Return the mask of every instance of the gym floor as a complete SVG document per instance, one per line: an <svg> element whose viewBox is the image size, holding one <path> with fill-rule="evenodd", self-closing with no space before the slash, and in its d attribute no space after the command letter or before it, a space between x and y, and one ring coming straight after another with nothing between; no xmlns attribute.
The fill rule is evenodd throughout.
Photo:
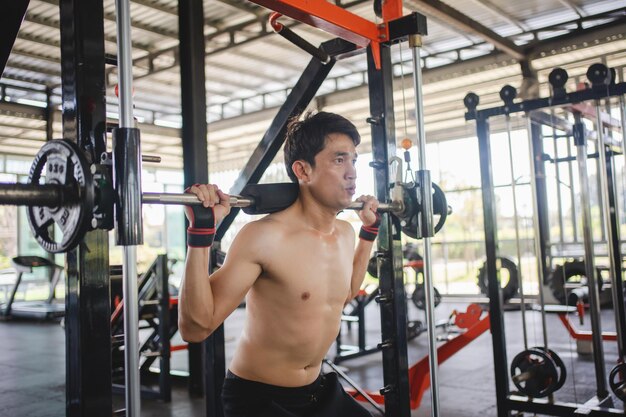
<svg viewBox="0 0 626 417"><path fill-rule="evenodd" d="M58 322L0 321L0 338L4 347L0 359L0 416L57 417L65 414L65 375L64 332ZM490 333L486 332L439 367L439 378L441 415L469 417L496 416L496 407L493 362ZM558 353L567 367L568 375L565 385L554 396L558 401L583 403L595 394L594 366L590 356L576 354L576 342L572 340L555 314L548 314L547 319L550 348ZM172 403L146 399L142 401L142 416L164 417L169 416L204 417L204 403L202 399L190 399L185 384L174 384ZM379 353L341 363L351 378L367 390L375 392L383 386ZM510 361L523 348L520 311L507 311L505 315L508 357ZM225 329L227 360L228 362L243 324L244 310L238 310L227 320ZM379 309L372 303L367 308L367 344L374 345L380 341ZM529 346L542 345L541 317L538 312L527 312ZM427 335L425 333L409 342L409 363L413 363L427 354ZM468 306L457 299L445 299L436 310L437 320L446 319L454 308L464 312ZM604 342L607 376L613 365L617 350L615 342ZM172 369L186 370L187 361L185 352L173 352L172 357ZM430 416L430 395L427 391L420 407L412 411L412 416ZM603 310L602 330L609 331L615 328L611 310ZM411 307L410 318L424 320L423 313ZM114 395L115 408L123 408L124 395ZM350 333L344 332L345 341L350 343ZM623 404L616 399L613 406L620 408ZM589 329L588 316L585 325L581 329ZM334 345L329 352L329 357L334 356Z"/></svg>

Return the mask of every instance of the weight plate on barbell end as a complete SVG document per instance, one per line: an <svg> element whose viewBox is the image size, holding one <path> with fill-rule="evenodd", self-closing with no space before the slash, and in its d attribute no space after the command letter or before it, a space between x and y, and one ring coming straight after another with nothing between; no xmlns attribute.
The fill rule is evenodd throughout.
<svg viewBox="0 0 626 417"><path fill-rule="evenodd" d="M83 239L84 235L90 228L94 198L93 184L89 166L82 152L74 142L62 139L46 142L36 155L30 170L28 182L32 184L41 184L42 176L45 175L44 184L50 184L69 185L77 188L79 193L78 202L57 207L46 207L32 206L27 209L29 224L35 238L41 247L47 251L53 253L67 252L72 249ZM56 224L59 231L62 235L61 239L56 239L53 231L49 229L52 224Z"/></svg>
<svg viewBox="0 0 626 417"><path fill-rule="evenodd" d="M610 387L613 393L622 401L626 401L626 363L620 363L614 367L611 371L609 375L609 381Z"/></svg>
<svg viewBox="0 0 626 417"><path fill-rule="evenodd" d="M510 368L511 377L514 384L521 393L533 398L542 398L548 396L555 391L555 387L558 385L559 377L557 366L552 358L543 349L529 349L521 352L513 358Z"/></svg>
<svg viewBox="0 0 626 417"><path fill-rule="evenodd" d="M402 226L402 231L408 236L415 239L418 239L418 235L417 231L418 225L418 214L420 207L417 197L417 186L412 187L404 191L405 198L404 202L405 206L405 212L410 214L400 218ZM436 184L432 182L433 196L433 215L440 215L438 220L434 227L434 233L436 233L444 226L448 213L448 206L445 194L441 188Z"/></svg>

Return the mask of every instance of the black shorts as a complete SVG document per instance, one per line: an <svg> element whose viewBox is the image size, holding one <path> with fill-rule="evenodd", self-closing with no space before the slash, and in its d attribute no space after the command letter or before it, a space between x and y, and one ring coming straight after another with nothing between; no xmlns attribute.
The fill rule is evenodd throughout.
<svg viewBox="0 0 626 417"><path fill-rule="evenodd" d="M238 377L229 371L224 382L222 393L222 403L225 417L372 417L372 415L345 392L338 380L337 374L333 373L320 375L313 383L302 387L281 387L248 380Z"/></svg>

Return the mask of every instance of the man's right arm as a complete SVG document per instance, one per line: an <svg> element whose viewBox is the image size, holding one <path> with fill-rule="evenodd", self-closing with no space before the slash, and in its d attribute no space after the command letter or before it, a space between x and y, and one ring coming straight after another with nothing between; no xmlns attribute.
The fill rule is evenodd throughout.
<svg viewBox="0 0 626 417"><path fill-rule="evenodd" d="M179 294L179 330L183 339L189 342L200 342L210 335L237 307L241 302L262 271L260 264L260 252L256 237L258 237L258 224L250 223L240 231L231 246L223 266L209 277L208 272L209 248L188 248L187 260Z"/></svg>

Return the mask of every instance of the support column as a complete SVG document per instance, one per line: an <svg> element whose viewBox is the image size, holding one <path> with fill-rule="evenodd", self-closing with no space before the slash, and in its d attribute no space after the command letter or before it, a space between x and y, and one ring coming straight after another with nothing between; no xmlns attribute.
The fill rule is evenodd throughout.
<svg viewBox="0 0 626 417"><path fill-rule="evenodd" d="M410 417L410 399L408 375L407 336L407 316L403 273L402 268L402 247L400 237L400 225L393 221L391 216L385 215L381 223L378 241L378 262L380 289L380 300L384 388L380 391L385 395L385 415L389 417ZM368 70L372 140L373 164L375 171L376 197L382 202L390 201L389 184L390 186L389 159L396 155L395 123L393 101L393 77L389 46L381 46L381 70L375 68L371 49L368 47Z"/></svg>
<svg viewBox="0 0 626 417"><path fill-rule="evenodd" d="M82 244L66 254L66 416L110 417L112 413L111 348L109 266L108 234L104 229L87 233ZM105 80L103 3L97 0L61 0L60 5L61 56L63 108L63 137L76 142L85 151L88 162L99 162L101 153L106 151Z"/></svg>
<svg viewBox="0 0 626 417"><path fill-rule="evenodd" d="M506 344L503 314L503 304L497 261L498 252L497 247L497 226L496 205L490 147L490 132L488 120L481 118L477 118L477 133L480 159L480 163L484 229L485 233L485 246L486 260L485 264L488 280L489 309L490 327L492 335L492 345L494 356L494 365L498 417L509 417L507 399L509 395L508 364L506 350Z"/></svg>
<svg viewBox="0 0 626 417"><path fill-rule="evenodd" d="M207 126L206 113L205 67L204 14L202 0L179 0L178 10L179 14L179 41L182 118L182 133L184 184L186 188L195 183L208 183ZM204 394L203 369L203 344L190 343L188 351L189 359L189 391L192 396L200 397ZM222 331L219 330L207 339L206 348L211 350L211 345L215 343L219 344ZM221 387L218 380L209 384L213 386L217 383Z"/></svg>

